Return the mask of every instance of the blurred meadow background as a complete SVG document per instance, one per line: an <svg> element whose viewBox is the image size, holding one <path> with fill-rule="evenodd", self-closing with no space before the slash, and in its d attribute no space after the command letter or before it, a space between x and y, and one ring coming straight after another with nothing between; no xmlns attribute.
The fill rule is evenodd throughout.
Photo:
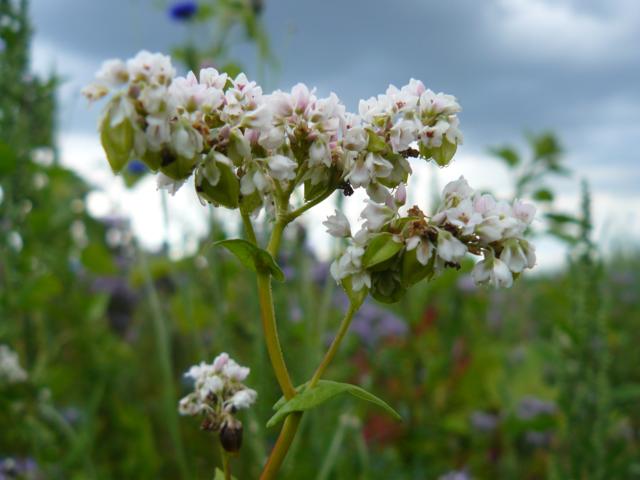
<svg viewBox="0 0 640 480"><path fill-rule="evenodd" d="M95 130L101 105L88 106L80 93L105 58L128 58L141 49L171 53L183 72L208 64L232 74L244 71L269 91L305 81L323 95L333 91L354 111L359 100L418 77L432 90L454 93L464 109L460 115L466 140L451 167L443 171L430 164L416 165L408 200L432 211L443 184L464 174L475 186L505 198L525 198L539 207L533 231L539 265L507 291L476 288L469 275L471 265L414 287L400 303L385 306L370 299L356 317L343 348L327 375L333 379L358 383L383 398L404 417L401 424L345 398L306 416L283 470L282 479L640 479L640 164L635 143L640 137L640 34L640 4L634 0L499 0L326 2L250 0L163 1L159 0L0 0L0 479L210 479L220 458L211 437L177 413L177 400L191 388L182 375L189 366L225 351L253 369L247 383L259 392L257 407L243 414L246 440L233 469L238 479L256 478L278 432L264 427L279 393L264 347L253 275L225 252L210 247L213 241L237 235L240 227L226 212L201 206L190 188L168 197L139 161L117 178L110 170ZM287 229L281 264L290 283L274 286L281 338L295 380L310 376L335 332L346 300L327 271L340 243L326 235L320 222L340 204L355 218L364 198L335 196Z"/></svg>

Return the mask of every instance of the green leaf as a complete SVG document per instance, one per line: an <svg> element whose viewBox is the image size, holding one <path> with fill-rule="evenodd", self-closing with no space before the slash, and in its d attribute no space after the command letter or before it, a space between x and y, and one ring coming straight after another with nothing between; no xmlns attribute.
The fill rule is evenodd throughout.
<svg viewBox="0 0 640 480"><path fill-rule="evenodd" d="M116 100L114 99L102 120L100 127L100 136L102 145L113 172L117 173L121 171L128 162L130 158L134 143L134 132L130 121L126 119L114 126L111 125L111 115L113 110L117 107Z"/></svg>
<svg viewBox="0 0 640 480"><path fill-rule="evenodd" d="M312 409L340 394L347 393L357 398L367 401L376 405L383 409L391 416L397 420L401 420L400 415L384 401L363 389L357 386L349 384L325 380L321 380L312 388L306 388L302 390L294 397L280 406L280 407L267 423L267 427L274 426L284 419L287 415L293 412L299 412Z"/></svg>
<svg viewBox="0 0 640 480"><path fill-rule="evenodd" d="M368 294L368 288L364 287L357 291L353 289L352 284L352 280L351 276L343 279L341 284L345 292L351 303L355 307L359 307L363 303L366 298Z"/></svg>
<svg viewBox="0 0 640 480"><path fill-rule="evenodd" d="M435 254L432 254L427 265L422 265L417 259L417 249L406 251L403 256L401 271L402 283L405 288L407 288L417 283L426 277L431 277L434 273L435 258L436 258Z"/></svg>
<svg viewBox="0 0 640 480"><path fill-rule="evenodd" d="M497 157L506 162L509 167L514 167L520 163L520 158L516 150L511 147L506 146L504 147L498 147L490 148L490 153Z"/></svg>
<svg viewBox="0 0 640 480"><path fill-rule="evenodd" d="M216 468L214 480L225 480L225 476L224 471L218 468ZM231 476L232 480L236 480L236 478L235 476Z"/></svg>
<svg viewBox="0 0 640 480"><path fill-rule="evenodd" d="M383 262L393 257L403 248L403 244L395 241L392 234L387 232L384 232L372 237L366 249L362 258L362 264L364 268L370 268Z"/></svg>
<svg viewBox="0 0 640 480"><path fill-rule="evenodd" d="M533 199L540 201L549 202L553 201L554 197L554 195L552 191L548 189L544 188L543 188L536 190L533 195Z"/></svg>
<svg viewBox="0 0 640 480"><path fill-rule="evenodd" d="M440 167L448 165L454 156L457 150L457 145L450 142L444 137L441 147L431 149L431 153L433 158Z"/></svg>
<svg viewBox="0 0 640 480"><path fill-rule="evenodd" d="M0 175L9 175L14 171L17 164L17 158L14 152L9 145L0 142Z"/></svg>
<svg viewBox="0 0 640 480"><path fill-rule="evenodd" d="M384 153L388 150L388 146L385 140L381 137L370 130L367 130L369 138L368 147L367 145L367 150L371 152L380 154Z"/></svg>
<svg viewBox="0 0 640 480"><path fill-rule="evenodd" d="M283 272L269 253L250 242L243 239L228 239L213 243L214 246L222 246L235 255L239 259L241 263L255 272L264 273L270 273L275 280L282 282L286 279Z"/></svg>
<svg viewBox="0 0 640 480"><path fill-rule="evenodd" d="M407 290L402 281L402 274L397 271L389 270L387 271L373 272L371 276L372 287L371 288L371 294L373 298L380 302L389 304L398 302L405 294Z"/></svg>
<svg viewBox="0 0 640 480"><path fill-rule="evenodd" d="M200 197L216 205L221 205L227 208L233 209L238 207L240 195L240 182L230 166L221 162L216 162L216 167L220 173L220 178L215 186L209 183L200 169L196 172L196 189Z"/></svg>
<svg viewBox="0 0 640 480"><path fill-rule="evenodd" d="M110 253L104 245L97 243L91 243L82 251L80 256L82 264L92 273L100 275L111 275L116 273L117 269Z"/></svg>
<svg viewBox="0 0 640 480"><path fill-rule="evenodd" d="M555 223L563 224L570 223L576 224L580 224L580 220L577 218L569 214L555 213L545 213L546 218L550 220Z"/></svg>

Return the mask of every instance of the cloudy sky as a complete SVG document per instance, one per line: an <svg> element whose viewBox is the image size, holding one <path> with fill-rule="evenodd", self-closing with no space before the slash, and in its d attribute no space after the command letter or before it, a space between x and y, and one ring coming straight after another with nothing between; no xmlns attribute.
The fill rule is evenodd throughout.
<svg viewBox="0 0 640 480"><path fill-rule="evenodd" d="M416 202L428 198L433 175L441 184L464 174L475 187L491 188L500 193L509 194L508 177L503 167L486 155L487 146L505 143L521 145L524 131L534 132L551 129L559 135L567 151L568 165L592 184L599 239L608 245L640 236L640 165L636 145L640 137L640 3L636 0L393 0L323 0L265 0L264 19L280 67L268 76L266 89L287 89L299 81L317 87L320 95L335 91L349 109L356 110L358 100L383 92L389 83L403 85L411 77L421 79L428 87L456 95L463 107L461 118L465 141L451 169L439 170L420 166L414 188ZM105 58L131 56L141 49L166 52L187 38L207 39L170 20L157 0L31 0L31 7L36 33L33 46L33 65L38 72L56 71L66 80L60 94L60 145L64 163L72 165L103 191L92 196L90 206L95 213L133 212L133 226L147 245L158 246L162 239L160 200L151 179L130 193L111 174L102 156L95 129L99 106L88 109L78 92ZM204 216L191 190L182 189L171 202L171 240L179 247L204 230ZM570 209L577 208L577 180L558 182L560 204ZM542 242L540 266L551 269L564 255L551 240ZM254 48L240 42L233 53L252 76L256 74ZM309 218L316 237L322 231L317 226L326 209ZM360 199L350 199L349 210L355 214L361 207Z"/></svg>

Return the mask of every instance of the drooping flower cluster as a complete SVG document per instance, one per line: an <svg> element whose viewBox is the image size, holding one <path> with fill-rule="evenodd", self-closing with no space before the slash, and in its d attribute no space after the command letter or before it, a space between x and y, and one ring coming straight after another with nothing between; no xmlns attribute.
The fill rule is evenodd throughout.
<svg viewBox="0 0 640 480"><path fill-rule="evenodd" d="M219 433L221 442L226 451L237 451L240 447L242 440L242 423L235 417L236 411L248 408L256 401L257 395L256 391L247 387L242 383L250 372L249 368L241 366L232 359L225 352L216 357L211 364L203 362L190 368L184 375L194 380L194 390L179 401L179 412L183 415L203 415L202 429Z"/></svg>
<svg viewBox="0 0 640 480"><path fill-rule="evenodd" d="M390 86L385 94L359 102L359 114L348 113L335 93L320 99L306 85L298 84L289 92L278 91L265 96L261 88L242 74L232 79L210 67L177 79L169 57L144 51L129 61L109 60L99 70L96 82L84 89L84 95L93 101L112 93L100 124L102 142L112 168L120 172L130 160L140 159L158 174L158 184L173 193L194 173L196 192L203 201L256 214L262 207L272 212L276 199L288 200L295 187L304 185L305 200L323 197L338 189L348 192L362 186L375 201L384 201L388 189L404 183L411 171L407 158L420 156L446 166L462 141L457 115L461 109L454 97L429 90L419 81L413 79L401 89Z"/></svg>
<svg viewBox="0 0 640 480"><path fill-rule="evenodd" d="M0 345L0 383L16 383L25 381L27 378L27 372L20 366L18 354L6 345Z"/></svg>
<svg viewBox="0 0 640 480"><path fill-rule="evenodd" d="M353 235L347 219L340 211L323 222L331 236L350 238L349 245L331 267L332 276L339 282L349 281L349 287L356 291L366 287L381 301L393 301L407 288L422 278L429 277L448 267L458 267L466 253L481 255L485 258L475 265L472 275L476 283L507 287L511 286L514 276L535 265L535 249L523 236L534 216L535 206L518 201L510 204L496 200L491 195L476 193L462 177L444 187L442 204L435 215L429 219L418 207L411 207L404 216L398 212L407 199L404 186L400 185L393 195L388 194L384 204L378 204L370 200L360 215L364 221L361 229Z"/></svg>

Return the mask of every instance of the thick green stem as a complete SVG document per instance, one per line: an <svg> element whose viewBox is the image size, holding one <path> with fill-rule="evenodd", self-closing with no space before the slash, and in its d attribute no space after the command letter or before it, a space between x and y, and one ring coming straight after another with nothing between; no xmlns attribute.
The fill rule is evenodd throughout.
<svg viewBox="0 0 640 480"><path fill-rule="evenodd" d="M302 412L293 412L285 419L283 427L264 468L260 476L260 480L270 480L275 478L288 451L293 441L302 417Z"/></svg>
<svg viewBox="0 0 640 480"><path fill-rule="evenodd" d="M268 353L276 377L285 398L290 399L296 394L295 389L290 377L282 352L277 331L271 286L271 276L267 273L258 273L258 290L263 329Z"/></svg>
<svg viewBox="0 0 640 480"><path fill-rule="evenodd" d="M309 383L308 388L313 388L318 382L333 359L338 349L348 330L353 317L359 306L350 301L349 307L341 323L338 331L322 361L318 367Z"/></svg>

